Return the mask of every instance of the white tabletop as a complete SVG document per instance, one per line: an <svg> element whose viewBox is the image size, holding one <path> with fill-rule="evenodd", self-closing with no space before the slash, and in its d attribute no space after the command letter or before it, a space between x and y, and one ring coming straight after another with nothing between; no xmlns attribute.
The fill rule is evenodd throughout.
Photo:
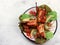
<svg viewBox="0 0 60 45"><path fill-rule="evenodd" d="M49 45L47 44L52 45L60 45L60 25L59 27L60 23L60 0L0 0L0 45L38 45L33 43L32 43L23 36L18 26L19 19L18 18L23 12L31 7L35 6L35 2L39 3L38 4L38 5L45 4L49 5L52 9L57 11L58 23L58 28L56 33L54 37L43 45Z"/></svg>

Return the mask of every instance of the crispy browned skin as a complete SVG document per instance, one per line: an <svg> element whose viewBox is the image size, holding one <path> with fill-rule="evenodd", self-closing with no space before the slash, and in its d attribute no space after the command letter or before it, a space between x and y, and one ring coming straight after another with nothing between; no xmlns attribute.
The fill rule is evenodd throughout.
<svg viewBox="0 0 60 45"><path fill-rule="evenodd" d="M44 24L40 24L37 28L39 33L42 37L45 37L44 26Z"/></svg>
<svg viewBox="0 0 60 45"><path fill-rule="evenodd" d="M37 19L38 17L38 22L40 22L45 23L46 19L46 13L45 9L43 9L39 8L38 14Z"/></svg>
<svg viewBox="0 0 60 45"><path fill-rule="evenodd" d="M37 26L37 19L32 20L28 21L27 25L32 26Z"/></svg>

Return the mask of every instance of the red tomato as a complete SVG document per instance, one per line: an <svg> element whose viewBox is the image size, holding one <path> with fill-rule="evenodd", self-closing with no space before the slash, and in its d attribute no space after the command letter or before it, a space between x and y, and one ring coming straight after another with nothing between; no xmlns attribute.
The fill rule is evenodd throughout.
<svg viewBox="0 0 60 45"><path fill-rule="evenodd" d="M30 33L26 33L28 37L29 35L30 37Z"/></svg>
<svg viewBox="0 0 60 45"><path fill-rule="evenodd" d="M30 14L35 16L36 14L37 13L33 10L32 10L28 12L30 13Z"/></svg>
<svg viewBox="0 0 60 45"><path fill-rule="evenodd" d="M31 32L30 29L25 29L23 30L27 33L30 33Z"/></svg>
<svg viewBox="0 0 60 45"><path fill-rule="evenodd" d="M26 33L28 37L32 37L30 35L31 31L27 25L23 25L24 29L24 30Z"/></svg>
<svg viewBox="0 0 60 45"><path fill-rule="evenodd" d="M30 37L31 39L31 37L30 33L26 33L28 37Z"/></svg>

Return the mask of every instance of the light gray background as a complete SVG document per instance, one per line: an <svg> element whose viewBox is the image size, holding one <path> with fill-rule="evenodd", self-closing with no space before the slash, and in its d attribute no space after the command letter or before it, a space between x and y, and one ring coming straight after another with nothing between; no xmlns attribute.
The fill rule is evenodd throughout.
<svg viewBox="0 0 60 45"><path fill-rule="evenodd" d="M56 33L54 37L43 45L60 45L60 25L59 27L60 23L60 0L0 0L0 45L38 45L33 43L32 43L29 41L22 35L20 30L18 26L19 18L18 20L19 15L21 15L24 11L33 6L35 6L35 2L39 3L38 4L38 5L45 4L49 5L52 9L57 11L58 24L58 28Z"/></svg>

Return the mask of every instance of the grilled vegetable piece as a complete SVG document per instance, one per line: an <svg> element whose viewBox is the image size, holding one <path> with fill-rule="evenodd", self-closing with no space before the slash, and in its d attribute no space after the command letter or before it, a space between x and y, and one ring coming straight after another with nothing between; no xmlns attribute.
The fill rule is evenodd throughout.
<svg viewBox="0 0 60 45"><path fill-rule="evenodd" d="M46 37L45 34L44 28L44 24L40 24L37 28L39 33L40 33L41 36L45 38Z"/></svg>
<svg viewBox="0 0 60 45"><path fill-rule="evenodd" d="M47 13L52 11L50 7L46 5L42 5L38 7L41 8L46 9Z"/></svg>
<svg viewBox="0 0 60 45"><path fill-rule="evenodd" d="M37 20L35 19L33 20L31 20L27 22L27 25L32 26L37 26Z"/></svg>
<svg viewBox="0 0 60 45"><path fill-rule="evenodd" d="M45 23L46 19L46 10L41 8L39 8L38 17L37 15L38 21L39 22Z"/></svg>
<svg viewBox="0 0 60 45"><path fill-rule="evenodd" d="M37 33L37 29L32 29L31 32L31 37L35 37Z"/></svg>
<svg viewBox="0 0 60 45"><path fill-rule="evenodd" d="M49 30L50 29L52 25L50 21L49 23L46 23L44 27L45 27L45 30Z"/></svg>
<svg viewBox="0 0 60 45"><path fill-rule="evenodd" d="M23 14L18 18L22 21L29 21L30 19L30 15L28 14Z"/></svg>
<svg viewBox="0 0 60 45"><path fill-rule="evenodd" d="M46 22L49 22L53 21L57 19L57 13L55 11L51 11L53 12L49 12L47 15L47 19Z"/></svg>
<svg viewBox="0 0 60 45"><path fill-rule="evenodd" d="M46 35L46 39L48 40L52 38L53 37L53 33L49 31L45 33Z"/></svg>

